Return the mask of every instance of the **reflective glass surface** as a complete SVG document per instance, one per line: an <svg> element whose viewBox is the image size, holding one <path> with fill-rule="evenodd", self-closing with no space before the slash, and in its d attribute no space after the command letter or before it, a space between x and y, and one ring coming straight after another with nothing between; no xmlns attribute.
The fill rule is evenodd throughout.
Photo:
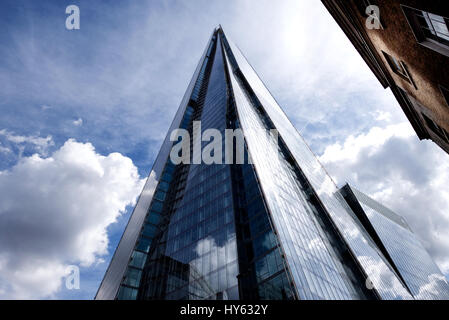
<svg viewBox="0 0 449 320"><path fill-rule="evenodd" d="M387 299L408 299L412 298L397 276L391 269L375 245L353 218L350 213L351 209L338 200L336 186L303 139L291 123L270 93L237 47L228 39L232 52L241 71L274 126L278 131L294 158L295 162L299 165L355 257L372 282L375 289L380 297ZM310 260L309 255L315 250L326 255L321 240L313 241L315 237L308 239L302 248L307 248L305 256L302 251L296 249L303 238L295 239L297 232L292 230L299 218L303 209L296 204L305 202L295 198L296 207L289 208L287 199L280 197L283 189L297 187L290 186L286 180L280 180L284 186L278 185L279 176L289 172L282 169L283 164L274 158L267 161L265 157L266 150L270 150L276 154L269 139L263 139L244 133L248 141L248 147L255 164L267 201L271 206L273 219L279 221L276 225L296 283L299 288L304 288L303 297L309 299L322 297L341 298L352 298L351 290L345 285L344 276L336 272L337 268L328 262L329 270L324 267L324 275L333 269L335 273L330 278L338 287L338 291L326 293L321 285L326 278L306 277L311 274L301 276L305 266ZM237 81L233 79L234 95L241 100L237 104L243 129L249 131L258 126L258 121L250 104L242 91ZM322 270L327 259L315 260L320 267L311 269ZM299 197L300 193L292 192L292 197ZM290 215L292 216L290 224L285 223ZM328 288L336 289L335 285ZM317 246L311 246L316 242Z"/></svg>
<svg viewBox="0 0 449 320"><path fill-rule="evenodd" d="M302 189L292 167L284 157L274 136L265 131L267 128L248 96L240 81L231 73L232 86L240 121L247 141L250 154L260 180L262 188L274 222L274 226L277 231L298 291L300 299L349 299L360 298L334 251L313 212L314 209L308 200L306 191ZM233 66L229 65L230 70Z"/></svg>
<svg viewBox="0 0 449 320"><path fill-rule="evenodd" d="M399 271L405 282L415 298L427 300L432 299L449 299L449 288L447 280L436 265L423 246L417 237L411 230L404 219L354 188L352 190L359 201L364 212L368 218Z"/></svg>
<svg viewBox="0 0 449 320"><path fill-rule="evenodd" d="M237 277L238 273L237 250L230 165L220 164L189 164L186 169L185 185L180 200L168 215L169 223L164 229L151 256L151 260L146 267L146 277L143 284L144 288L141 298L147 299L239 299ZM210 74L204 66L197 81L207 80L207 85L193 91L192 100L198 102L193 117L201 121L201 132L211 128L224 132L226 121L227 91L220 42L216 41L216 48L207 50L211 60ZM203 147L208 143L203 141Z"/></svg>

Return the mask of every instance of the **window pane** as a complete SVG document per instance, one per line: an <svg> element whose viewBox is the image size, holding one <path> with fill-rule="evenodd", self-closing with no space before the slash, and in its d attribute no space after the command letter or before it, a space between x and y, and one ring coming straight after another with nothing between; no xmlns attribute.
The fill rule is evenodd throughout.
<svg viewBox="0 0 449 320"><path fill-rule="evenodd" d="M132 255L132 259L130 265L134 266L138 268L143 268L146 260L146 257L147 255L143 253L138 251L134 251Z"/></svg>
<svg viewBox="0 0 449 320"><path fill-rule="evenodd" d="M139 250L146 252L148 252L151 244L151 239L149 239L141 237L141 238L138 243L137 248Z"/></svg>
<svg viewBox="0 0 449 320"><path fill-rule="evenodd" d="M131 286L138 287L139 285L140 280L141 276L141 271L133 268L128 268L128 270L124 283Z"/></svg>
<svg viewBox="0 0 449 320"><path fill-rule="evenodd" d="M127 287L121 286L117 297L120 300L136 300L137 295L137 291L138 290Z"/></svg>

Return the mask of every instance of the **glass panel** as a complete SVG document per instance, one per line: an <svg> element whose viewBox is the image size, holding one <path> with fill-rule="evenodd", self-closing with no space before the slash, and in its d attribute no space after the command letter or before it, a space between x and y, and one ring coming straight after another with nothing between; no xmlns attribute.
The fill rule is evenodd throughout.
<svg viewBox="0 0 449 320"><path fill-rule="evenodd" d="M147 237L152 238L154 237L157 230L157 229L154 225L150 224L146 224L144 227L142 234Z"/></svg>
<svg viewBox="0 0 449 320"><path fill-rule="evenodd" d="M146 221L155 225L158 225L160 222L162 218L161 214L157 212L151 211L148 215Z"/></svg>
<svg viewBox="0 0 449 320"><path fill-rule="evenodd" d="M416 299L423 299L427 300L432 299L449 299L449 286L446 279L436 265L414 233L410 229L404 219L354 188L351 188L362 208L375 230L407 285Z"/></svg>
<svg viewBox="0 0 449 320"><path fill-rule="evenodd" d="M137 296L137 289L121 286L118 293L117 298L117 299L122 300L135 300Z"/></svg>
<svg viewBox="0 0 449 320"><path fill-rule="evenodd" d="M134 251L132 255L131 261L130 265L141 269L143 268L146 260L146 254L138 251Z"/></svg>
<svg viewBox="0 0 449 320"><path fill-rule="evenodd" d="M141 251L146 252L148 252L151 244L151 239L146 238L142 237L139 240L136 248Z"/></svg>
<svg viewBox="0 0 449 320"><path fill-rule="evenodd" d="M140 270L132 268L128 268L128 270L125 279L124 284L135 287L138 287L139 285L142 272Z"/></svg>
<svg viewBox="0 0 449 320"><path fill-rule="evenodd" d="M421 11L426 23L427 28L431 34L436 36L435 39L437 39L436 37L446 40L449 40L449 32L447 24L444 17L434 14L423 11Z"/></svg>

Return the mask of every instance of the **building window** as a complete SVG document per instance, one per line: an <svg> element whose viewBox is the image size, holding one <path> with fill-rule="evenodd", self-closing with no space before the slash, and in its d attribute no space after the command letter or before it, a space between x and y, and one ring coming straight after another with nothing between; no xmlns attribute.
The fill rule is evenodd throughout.
<svg viewBox="0 0 449 320"><path fill-rule="evenodd" d="M449 32L447 22L445 18L441 16L430 13L421 10L422 16L417 16L423 21L420 21L420 26L421 28L428 38L434 39L436 41L441 42L445 44L449 44Z"/></svg>
<svg viewBox="0 0 449 320"><path fill-rule="evenodd" d="M446 88L441 85L439 85L441 91L445 99L447 105L449 108L449 89Z"/></svg>
<svg viewBox="0 0 449 320"><path fill-rule="evenodd" d="M403 10L417 41L421 44L431 49L447 56L449 56L449 18L432 13L402 5Z"/></svg>
<svg viewBox="0 0 449 320"><path fill-rule="evenodd" d="M393 72L411 84L417 89L408 71L406 66L403 62L392 56L383 51L382 52L390 67Z"/></svg>
<svg viewBox="0 0 449 320"><path fill-rule="evenodd" d="M428 109L420 104L415 98L399 87L398 88L401 95L404 99L406 103L406 107L404 110L412 125L418 135L419 139L430 139L437 143L441 147L446 151L449 152L449 133L445 129L441 127L432 120L430 115Z"/></svg>
<svg viewBox="0 0 449 320"><path fill-rule="evenodd" d="M441 127L437 124L431 119L423 113L422 114L423 118L425 121L428 128L435 134L444 141L444 142L449 143L449 134L445 129Z"/></svg>

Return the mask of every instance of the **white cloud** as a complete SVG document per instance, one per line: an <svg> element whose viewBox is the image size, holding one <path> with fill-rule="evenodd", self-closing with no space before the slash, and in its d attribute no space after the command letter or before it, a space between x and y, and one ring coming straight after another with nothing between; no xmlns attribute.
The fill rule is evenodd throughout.
<svg viewBox="0 0 449 320"><path fill-rule="evenodd" d="M82 118L78 118L78 119L73 121L73 124L76 126L82 126L83 124L83 120Z"/></svg>
<svg viewBox="0 0 449 320"><path fill-rule="evenodd" d="M414 132L408 123L398 123L400 124L390 125L384 128L378 127L374 127L366 134L361 134L357 136L351 135L347 137L343 145L338 142L325 148L324 154L319 159L324 162L348 161L350 162L357 161L357 158L353 155L358 153L362 149L366 148L366 151L370 153L374 153L378 151L378 149L382 147L386 141L392 137L406 137L415 136Z"/></svg>
<svg viewBox="0 0 449 320"><path fill-rule="evenodd" d="M371 113L371 114L377 122L378 121L385 121L387 122L391 120L392 115L390 112L386 111L379 110L375 110L375 111Z"/></svg>
<svg viewBox="0 0 449 320"><path fill-rule="evenodd" d="M10 153L11 151L9 148L5 147L0 144L0 153Z"/></svg>
<svg viewBox="0 0 449 320"><path fill-rule="evenodd" d="M449 192L447 187L449 183L449 156L433 143L429 141L419 141L408 123L401 123L382 128L374 127L366 134L360 134L356 136L350 136L342 143L336 143L327 147L319 159L340 185L347 181L401 215L405 217L411 227L420 238L443 272L449 273Z"/></svg>
<svg viewBox="0 0 449 320"><path fill-rule="evenodd" d="M80 143L71 139L46 159L36 154L22 159L10 169L0 172L0 298L38 298L51 297L59 290L68 264L78 264L82 266L90 266L101 261L101 256L107 254L108 238L106 228L115 221L128 205L133 205L137 196L143 185L144 180L140 179L136 168L130 159L118 153L112 153L107 156L98 154L90 143Z"/></svg>
<svg viewBox="0 0 449 320"><path fill-rule="evenodd" d="M3 128L0 132L0 136L4 136L7 140L23 148L24 145L28 145L34 147L39 153L46 154L49 148L55 144L51 135L48 135L46 138L42 137L33 135L29 136L17 135Z"/></svg>

